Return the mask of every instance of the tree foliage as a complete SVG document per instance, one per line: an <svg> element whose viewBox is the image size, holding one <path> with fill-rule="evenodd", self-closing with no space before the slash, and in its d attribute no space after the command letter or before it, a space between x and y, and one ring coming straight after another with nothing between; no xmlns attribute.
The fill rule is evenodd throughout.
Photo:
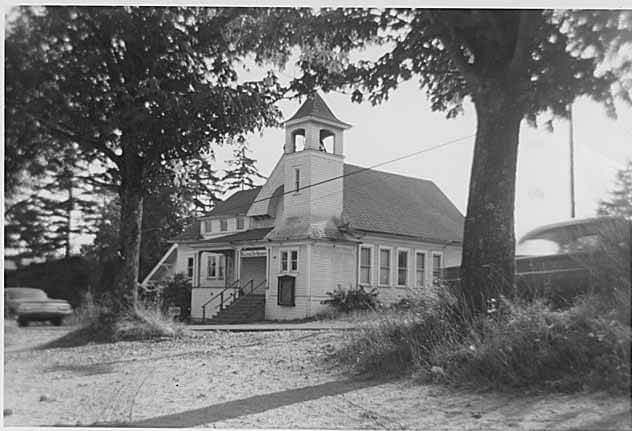
<svg viewBox="0 0 632 431"><path fill-rule="evenodd" d="M117 186L121 203L120 235L123 264L116 292L118 310L128 309L134 303L138 271L143 197L153 182L177 161L188 163L228 138L276 124L279 113L273 103L278 96L279 86L274 74L269 73L259 81L240 82L235 68L246 54L259 48L241 37L243 17L256 21L263 11L229 8L136 7L52 7L21 7L16 10L17 17L8 28L5 50L7 69L13 71L7 82L7 108L13 119L23 119L30 124L35 136L52 137L77 144L82 158L87 161L98 161L109 168L111 183ZM9 134L19 137L23 129L20 121L8 124Z"/></svg>
<svg viewBox="0 0 632 431"><path fill-rule="evenodd" d="M95 188L81 180L85 168L81 166L73 147L69 146L65 151L61 152L38 168L37 181L15 188L11 192L5 212L5 248L10 249L9 257L20 262L24 259L54 257L60 254L68 258L72 251L72 235L91 233L96 212ZM28 172L41 161L35 161L23 168L23 172Z"/></svg>
<svg viewBox="0 0 632 431"><path fill-rule="evenodd" d="M632 160L627 162L626 166L617 172L615 187L611 192L609 199L603 200L599 203L598 215L622 217L632 221Z"/></svg>
<svg viewBox="0 0 632 431"><path fill-rule="evenodd" d="M247 155L250 151L246 141L242 137L233 152L233 158L228 161L228 166L221 180L225 192L250 189L256 186L256 179L266 179L258 170L256 166L256 160Z"/></svg>

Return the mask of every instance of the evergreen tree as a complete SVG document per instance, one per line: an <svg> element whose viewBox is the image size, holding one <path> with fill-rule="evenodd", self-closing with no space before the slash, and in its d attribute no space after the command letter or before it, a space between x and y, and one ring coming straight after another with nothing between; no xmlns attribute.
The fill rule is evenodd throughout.
<svg viewBox="0 0 632 431"><path fill-rule="evenodd" d="M606 200L602 200L599 204L598 213L600 215L622 217L632 221L632 160L630 160L624 168L618 171L616 178L616 182L614 190L612 190L610 198Z"/></svg>
<svg viewBox="0 0 632 431"><path fill-rule="evenodd" d="M228 161L228 167L225 171L225 173L221 180L226 192L249 189L255 187L257 179L266 179L259 172L256 166L256 160L248 156L250 150L245 139L241 138L237 146L233 152L233 159Z"/></svg>
<svg viewBox="0 0 632 431"><path fill-rule="evenodd" d="M72 250L72 235L92 233L96 213L94 197L94 187L84 183L81 179L82 168L72 145L61 154L42 165L36 182L31 182L21 187L23 193L22 197L14 197L5 214L5 228L6 248L12 249L9 254L13 260L52 258L61 254L66 258L70 257Z"/></svg>

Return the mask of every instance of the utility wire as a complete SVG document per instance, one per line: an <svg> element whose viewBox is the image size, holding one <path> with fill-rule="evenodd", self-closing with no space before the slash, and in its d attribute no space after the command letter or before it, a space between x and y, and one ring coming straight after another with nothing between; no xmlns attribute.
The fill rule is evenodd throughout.
<svg viewBox="0 0 632 431"><path fill-rule="evenodd" d="M470 134L472 135L465 136L448 141L410 153L406 154L402 156L375 164L365 168L360 168L342 175L330 178L311 184L301 187L297 190L293 189L278 195L274 195L252 201L247 207L245 205L233 209L245 209L250 208L253 204L270 200L274 197L276 198L290 194L344 178L349 176L358 174L379 167L435 150L464 141L475 136L475 134ZM332 194L321 196L318 198L323 198ZM339 193L338 191L331 194Z"/></svg>

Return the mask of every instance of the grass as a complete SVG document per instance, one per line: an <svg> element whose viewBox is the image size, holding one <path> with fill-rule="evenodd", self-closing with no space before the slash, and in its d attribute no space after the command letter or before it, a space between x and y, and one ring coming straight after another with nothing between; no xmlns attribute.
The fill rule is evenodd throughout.
<svg viewBox="0 0 632 431"><path fill-rule="evenodd" d="M352 367L356 372L379 376L391 374L415 374L426 380L481 388L510 389L537 388L560 391L595 390L603 389L612 392L628 392L630 387L630 342L629 299L613 303L611 298L592 296L579 299L571 308L564 310L552 310L543 301L515 302L503 300L497 312L470 321L462 318L455 300L448 294L437 292L428 299L418 299L406 311L388 310L374 314L372 324L353 337L334 357L341 363Z"/></svg>
<svg viewBox="0 0 632 431"><path fill-rule="evenodd" d="M183 323L174 321L171 317L164 314L157 307L145 305L138 306L133 312L126 315L114 315L104 308L94 303L91 299L87 298L83 305L77 310L68 323L78 325L79 327L60 338L53 341L43 346L43 348L74 347L94 343L108 343L122 341L154 340L180 337L188 334Z"/></svg>

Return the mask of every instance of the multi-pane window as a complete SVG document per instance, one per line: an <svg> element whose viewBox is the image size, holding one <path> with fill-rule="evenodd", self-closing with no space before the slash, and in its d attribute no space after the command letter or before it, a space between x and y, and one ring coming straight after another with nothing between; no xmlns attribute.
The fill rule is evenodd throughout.
<svg viewBox="0 0 632 431"><path fill-rule="evenodd" d="M407 279L408 275L408 251L404 250L400 250L397 254L398 260L397 258L398 263L397 270L398 268L397 277L397 286L406 286L408 281Z"/></svg>
<svg viewBox="0 0 632 431"><path fill-rule="evenodd" d="M236 226L237 230L241 230L244 229L244 217L237 217L236 222Z"/></svg>
<svg viewBox="0 0 632 431"><path fill-rule="evenodd" d="M224 232L228 230L228 221L227 219L224 219L220 220L220 229L223 233Z"/></svg>
<svg viewBox="0 0 632 431"><path fill-rule="evenodd" d="M441 254L433 253L432 258L433 260L432 267L433 283L437 283L440 280L442 271L442 256Z"/></svg>
<svg viewBox="0 0 632 431"><path fill-rule="evenodd" d="M295 191L298 192L300 188L300 169L296 168L295 169Z"/></svg>
<svg viewBox="0 0 632 431"><path fill-rule="evenodd" d="M371 275L372 267L371 263L372 259L372 248L369 246L360 246L360 283L362 284L371 285Z"/></svg>
<svg viewBox="0 0 632 431"><path fill-rule="evenodd" d="M425 277L426 257L425 253L421 252L417 252L416 255L416 287L424 287L425 283Z"/></svg>
<svg viewBox="0 0 632 431"><path fill-rule="evenodd" d="M380 264L379 262L380 270L380 285L386 286L390 285L391 269L391 249L380 249Z"/></svg>
<svg viewBox="0 0 632 431"><path fill-rule="evenodd" d="M203 223L203 230L205 233L209 233L212 232L212 220L205 220Z"/></svg>
<svg viewBox="0 0 632 431"><path fill-rule="evenodd" d="M207 262L208 267L207 268L207 277L210 279L224 279L225 267L225 257L222 255L209 255Z"/></svg>
<svg viewBox="0 0 632 431"><path fill-rule="evenodd" d="M189 257L187 260L187 274L188 278L192 278L193 277L194 267L194 259L193 257Z"/></svg>
<svg viewBox="0 0 632 431"><path fill-rule="evenodd" d="M280 254L280 258L281 272L298 272L298 250L283 250Z"/></svg>

